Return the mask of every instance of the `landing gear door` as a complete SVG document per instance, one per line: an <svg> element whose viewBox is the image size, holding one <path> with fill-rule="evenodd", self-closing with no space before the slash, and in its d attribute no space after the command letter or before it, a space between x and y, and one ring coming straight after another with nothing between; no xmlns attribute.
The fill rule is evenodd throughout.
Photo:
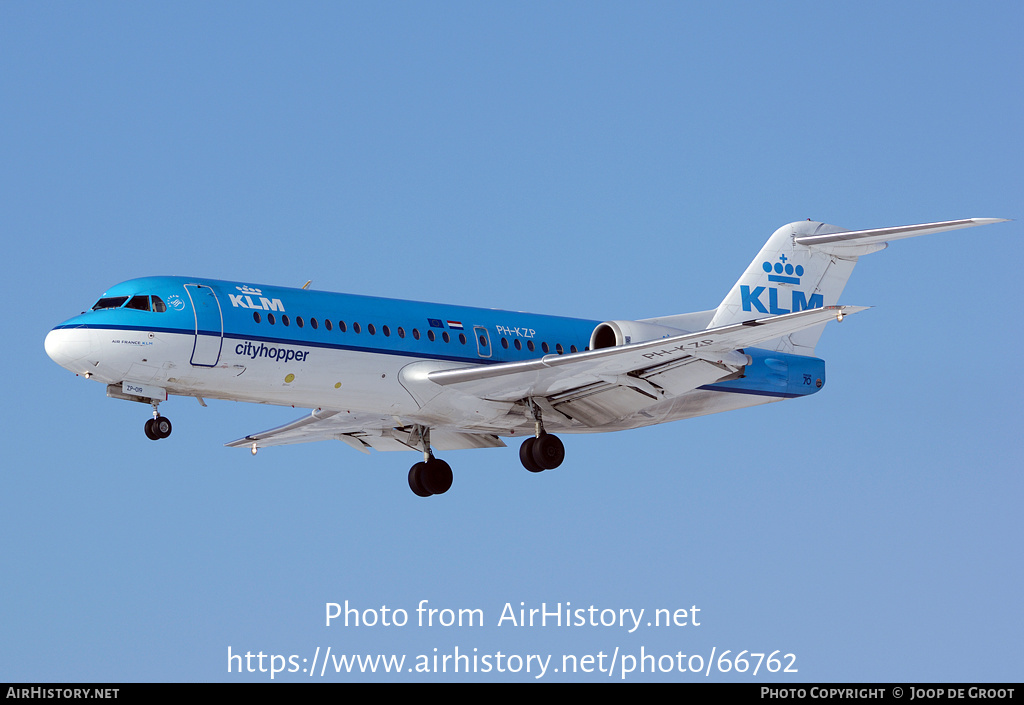
<svg viewBox="0 0 1024 705"><path fill-rule="evenodd" d="M479 357L486 358L491 358L491 349L488 332L486 328L482 326L474 326L474 335L476 339L476 343Z"/></svg>
<svg viewBox="0 0 1024 705"><path fill-rule="evenodd" d="M213 367L217 365L221 353L223 338L223 318L219 301L213 289L207 286L196 284L186 284L185 289L191 301L195 315L195 340L191 360L192 366Z"/></svg>

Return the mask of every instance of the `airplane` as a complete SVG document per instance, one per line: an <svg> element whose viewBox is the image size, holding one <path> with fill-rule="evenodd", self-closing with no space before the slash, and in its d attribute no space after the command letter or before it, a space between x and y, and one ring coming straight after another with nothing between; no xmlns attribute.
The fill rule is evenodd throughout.
<svg viewBox="0 0 1024 705"><path fill-rule="evenodd" d="M152 415L143 428L152 441L169 437L173 426L158 408L170 395L239 401L303 407L312 411L294 422L225 444L249 449L330 439L339 440L361 452L411 450L424 453L407 474L410 489L420 497L444 494L452 486L453 470L433 451L507 446L502 438L524 438L519 453L522 466L535 473L560 467L566 452L556 433L590 433L625 430L815 394L825 383L825 362L812 354L826 323L866 309L837 302L859 257L884 249L893 240L1006 221L992 217L853 231L811 220L789 223L774 232L716 309L637 320L590 320L308 290L239 282L165 276L132 279L107 290L91 309L54 327L44 339L48 357L77 375L106 384L107 396L151 405Z"/></svg>

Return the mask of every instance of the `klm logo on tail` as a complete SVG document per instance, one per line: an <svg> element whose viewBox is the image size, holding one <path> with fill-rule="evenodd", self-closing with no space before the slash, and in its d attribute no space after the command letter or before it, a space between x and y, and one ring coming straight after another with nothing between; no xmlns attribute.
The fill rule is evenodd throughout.
<svg viewBox="0 0 1024 705"><path fill-rule="evenodd" d="M812 294L808 300L803 290L791 289L791 309L780 308L779 289L773 286L758 286L752 290L748 285L740 285L742 309L749 312L754 311L776 315L823 307L823 295L819 293ZM799 285L804 272L803 266L790 263L786 254L781 254L778 261L773 264L766 261L762 263L762 268L768 275L768 282ZM768 293L768 308L761 298L767 287Z"/></svg>

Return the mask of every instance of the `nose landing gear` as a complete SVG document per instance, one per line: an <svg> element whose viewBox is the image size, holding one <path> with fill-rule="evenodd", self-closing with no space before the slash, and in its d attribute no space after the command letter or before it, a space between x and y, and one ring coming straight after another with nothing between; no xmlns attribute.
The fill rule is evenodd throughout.
<svg viewBox="0 0 1024 705"><path fill-rule="evenodd" d="M170 435L172 428L171 422L165 417L159 416L155 418L147 420L145 424L145 433L148 438L152 440L158 440L166 438Z"/></svg>
<svg viewBox="0 0 1024 705"><path fill-rule="evenodd" d="M168 418L161 416L158 411L158 403L153 402L153 418L146 421L144 428L146 436L152 440L158 440L166 438L171 434L172 429L172 425Z"/></svg>

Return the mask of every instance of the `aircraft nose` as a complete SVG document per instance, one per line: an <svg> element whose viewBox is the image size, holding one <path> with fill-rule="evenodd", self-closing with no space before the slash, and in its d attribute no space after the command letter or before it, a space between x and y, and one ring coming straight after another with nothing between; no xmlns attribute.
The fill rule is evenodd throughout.
<svg viewBox="0 0 1024 705"><path fill-rule="evenodd" d="M72 371L79 372L75 367L80 366L91 350L91 341L85 331L72 328L55 328L48 333L45 339L44 345L47 355L55 362L63 367Z"/></svg>

